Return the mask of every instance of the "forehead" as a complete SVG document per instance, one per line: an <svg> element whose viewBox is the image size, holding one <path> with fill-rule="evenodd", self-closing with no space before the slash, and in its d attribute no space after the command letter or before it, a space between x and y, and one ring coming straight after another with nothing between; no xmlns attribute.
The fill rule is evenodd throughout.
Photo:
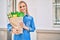
<svg viewBox="0 0 60 40"><path fill-rule="evenodd" d="M25 3L20 3L20 6L25 5Z"/></svg>

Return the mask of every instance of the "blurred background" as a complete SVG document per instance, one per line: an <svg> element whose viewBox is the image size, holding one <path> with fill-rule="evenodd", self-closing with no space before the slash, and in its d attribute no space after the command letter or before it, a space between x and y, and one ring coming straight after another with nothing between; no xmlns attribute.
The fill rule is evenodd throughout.
<svg viewBox="0 0 60 40"><path fill-rule="evenodd" d="M54 25L54 21L55 13L54 15L55 11L53 8L53 2L55 2L57 0L23 0L24 1L27 3L28 7L29 14L33 16L34 18L34 20L36 28L35 32L32 32L31 35L31 40L41 40L39 39L44 40L60 40L59 36L60 38L60 25ZM12 3L10 2L13 0L0 0L0 40L12 40L13 38L12 34L8 32L7 31L7 24L9 23L7 17L8 12L11 12L12 8L11 10L12 5L11 7ZM17 6L18 2L22 0L20 0L16 0L16 6L15 4L16 8L17 12L18 11ZM60 1L58 0L57 1L59 1L59 8L60 6ZM57 28L57 26L58 26L58 27ZM57 39L57 37L58 37L58 38Z"/></svg>

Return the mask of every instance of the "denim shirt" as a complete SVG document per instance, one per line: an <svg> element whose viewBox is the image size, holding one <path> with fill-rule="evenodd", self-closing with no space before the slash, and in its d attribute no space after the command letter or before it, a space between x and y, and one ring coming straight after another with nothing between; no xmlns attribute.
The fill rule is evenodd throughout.
<svg viewBox="0 0 60 40"><path fill-rule="evenodd" d="M30 32L34 32L35 28L35 26L34 22L33 17L29 15L25 15L23 18L23 23L24 21L25 26L29 28L29 31L25 29L23 29L23 34L17 34L19 35L14 34L14 40L31 40L30 36ZM10 32L12 28L11 24L8 24L7 27L8 31Z"/></svg>

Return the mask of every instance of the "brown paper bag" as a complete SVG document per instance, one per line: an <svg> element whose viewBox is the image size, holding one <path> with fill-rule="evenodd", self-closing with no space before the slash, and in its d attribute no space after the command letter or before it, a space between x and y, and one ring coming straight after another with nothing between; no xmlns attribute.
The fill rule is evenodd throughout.
<svg viewBox="0 0 60 40"><path fill-rule="evenodd" d="M20 23L23 22L23 18L21 17L13 17L9 19L10 22L12 26L12 33L17 34L22 34L23 32L23 27L20 26Z"/></svg>

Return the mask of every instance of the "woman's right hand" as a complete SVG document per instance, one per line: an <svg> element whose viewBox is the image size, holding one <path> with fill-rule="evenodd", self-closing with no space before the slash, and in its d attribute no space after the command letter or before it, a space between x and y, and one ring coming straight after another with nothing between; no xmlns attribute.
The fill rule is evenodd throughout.
<svg viewBox="0 0 60 40"><path fill-rule="evenodd" d="M20 29L12 29L12 33L15 34L19 34L23 33L23 30L19 28Z"/></svg>
<svg viewBox="0 0 60 40"><path fill-rule="evenodd" d="M16 33L16 29L14 28L12 28L12 33L15 34Z"/></svg>
<svg viewBox="0 0 60 40"><path fill-rule="evenodd" d="M20 34L20 33L19 29L13 28L12 31L13 34Z"/></svg>

